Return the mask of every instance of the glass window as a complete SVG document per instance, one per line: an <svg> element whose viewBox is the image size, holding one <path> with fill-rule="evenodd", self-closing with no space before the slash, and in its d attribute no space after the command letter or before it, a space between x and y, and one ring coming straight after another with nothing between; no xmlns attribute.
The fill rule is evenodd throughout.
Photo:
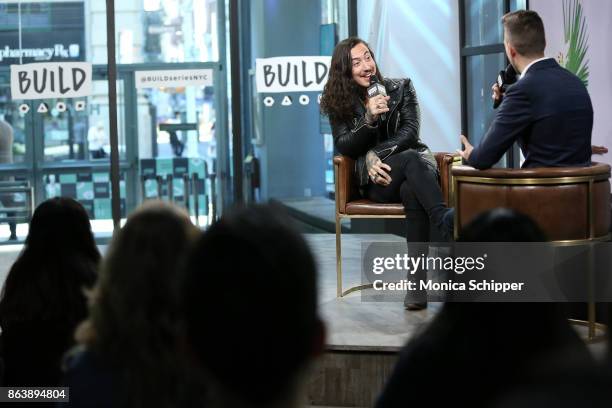
<svg viewBox="0 0 612 408"><path fill-rule="evenodd" d="M510 10L513 11L518 10L522 10L527 9L527 0L510 0Z"/></svg>
<svg viewBox="0 0 612 408"><path fill-rule="evenodd" d="M19 110L22 105L26 106L28 110L31 110L30 104L24 104L11 100L10 95L10 84L7 82L0 82L0 123L0 153L0 165L7 164L24 162L26 150L26 122L25 115Z"/></svg>
<svg viewBox="0 0 612 408"><path fill-rule="evenodd" d="M322 24L328 24L335 23L337 26L337 35L339 40L345 39L349 36L348 21L348 7L347 0L321 0Z"/></svg>
<svg viewBox="0 0 612 408"><path fill-rule="evenodd" d="M80 169L70 170L49 171L40 176L38 183L44 189L43 200L59 196L73 198L82 204L90 217L92 228L97 237L110 237L113 230L112 218L111 185L108 169L97 169L84 167ZM126 172L120 171L120 205L121 217L125 219L127 206L126 199L127 193Z"/></svg>
<svg viewBox="0 0 612 408"><path fill-rule="evenodd" d="M473 145L477 145L487 131L494 116L493 103L491 96L491 86L495 81L500 70L503 69L505 62L505 55L502 53L494 54L471 56L466 58L466 79L467 99L468 127L468 137Z"/></svg>
<svg viewBox="0 0 612 408"><path fill-rule="evenodd" d="M135 21L136 25L128 24L117 24L117 31L119 35L118 51L119 63L150 62L196 62L219 61L219 53L217 31L217 0L194 0L190 1L176 0L144 0L144 12L141 20ZM144 38L140 39L140 33L144 33Z"/></svg>
<svg viewBox="0 0 612 408"><path fill-rule="evenodd" d="M86 61L84 6L83 1L43 2L20 2L14 1L0 3L0 48L3 52L0 56L0 118L12 128L12 157L6 156L3 164L25 162L26 158L26 150L33 157L33 146L28 143L28 135L37 129L33 121L34 115L43 115L37 111L41 103L12 100L10 95L9 66L14 64L50 61L58 62L67 61ZM53 137L59 137L60 128L50 125L47 129ZM55 110L51 110L50 115L67 117L71 113L61 114ZM55 106L58 101L48 101L47 106ZM72 137L81 137L71 132L66 141Z"/></svg>
<svg viewBox="0 0 612 408"><path fill-rule="evenodd" d="M184 157L205 159L210 169L216 156L216 140L215 136L216 120L216 115L214 107L214 87L202 87L148 89L143 91L140 99L146 101L146 105L139 104L141 118L146 117L151 125L139 127L139 142L140 158L177 158Z"/></svg>
<svg viewBox="0 0 612 408"><path fill-rule="evenodd" d="M0 0L0 120L12 129L11 156L3 153L3 139L0 135L0 181L19 176L34 186L36 203L55 194L73 197L84 203L96 222L105 224L100 231L94 222L94 232L112 230L108 173L110 157L109 104L107 71L106 2L98 0ZM117 104L122 217L134 209L143 198L140 175L142 160L159 161L160 175L182 175L174 184L175 191L164 190L164 196L181 197L180 191L196 191L200 208L199 212L192 209L194 215L208 209L208 181L202 168L212 168L216 154L216 137L225 132L226 112L216 110L219 95L226 95L224 81L217 78L217 62L220 58L219 36L225 36L223 29L218 31L218 17L226 3L219 0L127 0L115 2L116 54L118 67ZM10 91L10 65L18 63L84 61L93 64L93 91L88 97L24 101L12 99ZM223 88L193 86L149 89L135 88L134 71L200 69L215 69L215 85ZM185 161L189 162L188 175L198 174L197 187L180 188ZM227 148L220 144L220 151Z"/></svg>
<svg viewBox="0 0 612 408"><path fill-rule="evenodd" d="M465 46L478 46L503 43L503 28L501 23L501 19L504 14L504 0L470 0L464 2L465 22Z"/></svg>
<svg viewBox="0 0 612 408"><path fill-rule="evenodd" d="M134 0L115 3L116 37L117 64L122 64L172 62L170 63L219 61L219 54L217 25L217 0ZM85 20L88 28L87 39L87 52L91 54L90 60L96 64L106 64L105 5L103 1L86 0Z"/></svg>
<svg viewBox="0 0 612 408"><path fill-rule="evenodd" d="M97 160L104 159L108 161L110 156L109 120L108 86L106 80L94 80L93 85L93 94L89 97L67 102L65 111L58 110L58 104L64 101L52 99L44 101L50 112L43 114L37 114L35 123L40 122L40 129L44 139L44 162L70 161L75 160ZM125 159L126 142L124 120L125 120L124 87L123 81L117 81L118 130L120 158ZM84 109L79 111L75 108L78 102L85 102Z"/></svg>
<svg viewBox="0 0 612 408"><path fill-rule="evenodd" d="M0 59L0 65L47 61L86 61L85 44L85 9L83 1L67 1L25 2L12 1L0 3L0 44L5 52Z"/></svg>
<svg viewBox="0 0 612 408"><path fill-rule="evenodd" d="M110 143L108 127L109 125L109 113L108 80L94 80L93 85L94 92L90 97L86 98L87 105L87 111L83 123L87 130L85 146L87 154L84 154L84 159L95 160L105 159L110 160ZM123 80L117 80L117 112L119 149L120 159L126 159L125 109L125 84Z"/></svg>

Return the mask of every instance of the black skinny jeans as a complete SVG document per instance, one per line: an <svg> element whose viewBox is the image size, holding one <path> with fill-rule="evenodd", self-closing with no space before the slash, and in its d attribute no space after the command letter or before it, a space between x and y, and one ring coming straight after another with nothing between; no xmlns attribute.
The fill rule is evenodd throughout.
<svg viewBox="0 0 612 408"><path fill-rule="evenodd" d="M391 167L390 175L392 179L390 185L384 186L370 182L367 187L366 195L370 200L381 203L402 202L406 213L406 242L430 242L430 222L440 233L440 238L446 240L448 239L443 220L446 210L438 180L439 176L437 169L433 167L433 163L427 163L418 152L411 148L402 152L389 156L383 162Z"/></svg>
<svg viewBox="0 0 612 408"><path fill-rule="evenodd" d="M438 232L437 237L444 241L449 240L448 233L444 228L443 220L446 210L438 180L439 174L435 164L426 162L417 151L410 149L387 157L383 162L391 167L390 175L392 180L388 186L377 185L370 180L367 190L367 195L370 200L383 203L394 202L403 202L406 218L406 239L408 243L408 255L412 257L427 256L429 247L431 224ZM412 303L420 303L428 301L426 291L409 291L404 300L405 305ZM413 274L408 273L407 279L417 282L426 279L427 271L422 268Z"/></svg>

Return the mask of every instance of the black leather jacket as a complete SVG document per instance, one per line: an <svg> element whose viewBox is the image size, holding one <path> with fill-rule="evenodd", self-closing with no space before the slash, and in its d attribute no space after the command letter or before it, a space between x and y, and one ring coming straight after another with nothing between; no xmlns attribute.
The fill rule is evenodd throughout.
<svg viewBox="0 0 612 408"><path fill-rule="evenodd" d="M366 109L360 101L356 101L352 122L330 120L334 142L337 151L356 160L355 169L360 188L368 184L368 175L365 157L368 151L373 150L383 161L391 155L409 149L415 149L427 163L437 169L436 161L428 147L419 139L420 117L420 112L415 90L410 79L385 79L384 82L389 98L388 105L390 109L385 121L380 120L372 126L368 125L365 119Z"/></svg>

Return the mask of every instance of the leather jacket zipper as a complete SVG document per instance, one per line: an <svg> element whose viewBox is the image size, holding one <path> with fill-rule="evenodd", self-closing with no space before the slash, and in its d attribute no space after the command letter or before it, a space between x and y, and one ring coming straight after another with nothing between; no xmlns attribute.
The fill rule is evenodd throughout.
<svg viewBox="0 0 612 408"><path fill-rule="evenodd" d="M396 150L398 146L396 145L393 146L389 148L385 149L384 149L379 152L376 152L376 153L379 157L381 161L383 161L387 158ZM389 149L391 151L385 156L384 157L380 157L381 154Z"/></svg>
<svg viewBox="0 0 612 408"><path fill-rule="evenodd" d="M387 130L387 135L389 135L389 124L391 121L391 117L395 110L399 104L397 103L395 103L391 110L388 113L388 119L386 124ZM396 129L394 130L397 130L399 119L399 115L397 115L396 120Z"/></svg>
<svg viewBox="0 0 612 408"><path fill-rule="evenodd" d="M370 126L372 125L368 125L365 119L365 116L358 119L355 119L354 125L356 126L358 126L353 129L350 130L352 131L350 132L355 133L360 129L365 126Z"/></svg>

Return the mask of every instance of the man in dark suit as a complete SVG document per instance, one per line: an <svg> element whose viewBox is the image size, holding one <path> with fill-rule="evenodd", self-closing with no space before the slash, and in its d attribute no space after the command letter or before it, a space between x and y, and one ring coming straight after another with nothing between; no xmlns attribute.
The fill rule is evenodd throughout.
<svg viewBox="0 0 612 408"><path fill-rule="evenodd" d="M593 109L587 89L579 78L562 67L552 58L544 58L544 51L546 44L543 22L536 12L521 10L505 15L503 19L505 48L508 59L520 76L516 84L509 87L491 126L479 145L474 148L462 134L461 139L464 149L460 153L470 166L480 169L491 168L516 141L519 145L525 158L522 167L588 166L591 161L591 135L593 124ZM494 86L494 97L501 97L498 86Z"/></svg>

